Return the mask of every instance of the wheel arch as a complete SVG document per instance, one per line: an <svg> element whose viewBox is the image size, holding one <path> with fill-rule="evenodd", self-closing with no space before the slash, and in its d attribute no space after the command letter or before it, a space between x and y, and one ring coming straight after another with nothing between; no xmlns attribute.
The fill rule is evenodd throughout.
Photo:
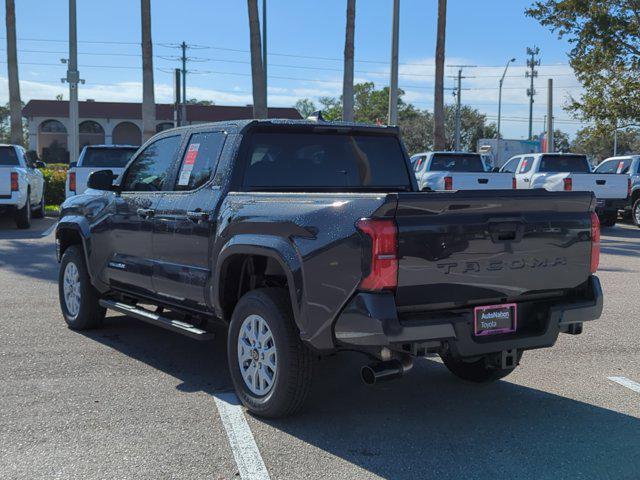
<svg viewBox="0 0 640 480"><path fill-rule="evenodd" d="M67 218L60 221L57 226L55 236L57 260L60 262L65 251L72 245L79 245L82 249L87 267L90 265L89 260L90 247L89 230L89 226L85 219L73 219ZM90 278L92 278L91 270L88 268Z"/></svg>

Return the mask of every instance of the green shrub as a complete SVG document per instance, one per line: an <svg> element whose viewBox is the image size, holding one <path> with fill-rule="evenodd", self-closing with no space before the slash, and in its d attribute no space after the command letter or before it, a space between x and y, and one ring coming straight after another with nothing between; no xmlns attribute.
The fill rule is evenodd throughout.
<svg viewBox="0 0 640 480"><path fill-rule="evenodd" d="M63 163L49 163L45 166L47 170L54 170L58 171L59 170L63 170L66 172L69 167L69 164Z"/></svg>
<svg viewBox="0 0 640 480"><path fill-rule="evenodd" d="M66 169L57 169L45 168L47 169L40 169L43 174L45 182L45 205L60 205L65 199L65 186L67 173Z"/></svg>

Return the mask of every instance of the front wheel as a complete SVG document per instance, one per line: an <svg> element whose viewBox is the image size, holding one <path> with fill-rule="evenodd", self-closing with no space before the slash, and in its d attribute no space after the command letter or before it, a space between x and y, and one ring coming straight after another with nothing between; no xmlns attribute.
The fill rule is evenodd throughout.
<svg viewBox="0 0 640 480"><path fill-rule="evenodd" d="M638 198L634 203L632 207L632 212L631 216L633 221L636 226L640 227L640 198Z"/></svg>
<svg viewBox="0 0 640 480"><path fill-rule="evenodd" d="M448 370L456 376L464 380L479 383L486 383L495 381L505 377L511 373L516 368L501 368L495 365L494 358L488 355L482 357L474 361L466 361L462 359L455 359L447 355L440 356ZM521 360L522 352L518 352L516 365Z"/></svg>
<svg viewBox="0 0 640 480"><path fill-rule="evenodd" d="M313 371L311 351L302 342L294 321L289 299L286 290L275 288L264 288L248 292L239 301L234 310L229 328L227 353L230 372L236 393L246 408L256 415L273 418L287 416L296 412L302 407L309 392Z"/></svg>
<svg viewBox="0 0 640 480"><path fill-rule="evenodd" d="M45 216L45 198L44 189L43 189L40 202L39 202L37 207L33 212L33 217L36 218L44 218Z"/></svg>
<svg viewBox="0 0 640 480"><path fill-rule="evenodd" d="M66 249L62 258L59 273L59 299L62 312L68 327L74 330L84 330L98 327L102 324L107 310L99 305L99 294L91 284L82 249L75 244Z"/></svg>

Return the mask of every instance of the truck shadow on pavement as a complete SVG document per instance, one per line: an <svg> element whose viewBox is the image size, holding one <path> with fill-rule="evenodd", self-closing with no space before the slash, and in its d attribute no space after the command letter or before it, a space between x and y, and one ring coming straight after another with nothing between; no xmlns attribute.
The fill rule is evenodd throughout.
<svg viewBox="0 0 640 480"><path fill-rule="evenodd" d="M263 437L255 437L269 468L270 458L289 458L290 478L297 478L306 472L295 471L302 464L295 451L309 452L308 448L295 449L298 440L379 476L396 479L434 478L636 478L640 467L640 420L634 417L504 380L490 385L479 385L462 382L454 377L437 361L418 360L412 371L402 379L372 387L364 386L359 379L359 367L367 360L360 355L349 353L323 359L317 366L312 392L303 413L291 418L267 421L248 415L250 424L261 422L278 431L269 433L270 445L262 444ZM206 392L211 394L232 389L226 363L224 331L212 343L199 343L121 316L108 318L104 329L85 335L182 381L176 388L182 392ZM294 439L278 443L279 430Z"/></svg>
<svg viewBox="0 0 640 480"><path fill-rule="evenodd" d="M8 270L16 274L50 282L56 282L58 273L58 264L56 260L54 243L52 241L38 242L27 242L19 240L8 240L0 243L0 269Z"/></svg>
<svg viewBox="0 0 640 480"><path fill-rule="evenodd" d="M32 226L28 229L17 229L12 218L4 217L0 217L0 240L18 240L35 239L40 238L57 222L57 218L52 218L48 217L41 219L32 219Z"/></svg>
<svg viewBox="0 0 640 480"><path fill-rule="evenodd" d="M636 226L624 227L616 226L618 227L605 229L602 231L601 242L601 254L628 256L636 256L640 255L640 230Z"/></svg>

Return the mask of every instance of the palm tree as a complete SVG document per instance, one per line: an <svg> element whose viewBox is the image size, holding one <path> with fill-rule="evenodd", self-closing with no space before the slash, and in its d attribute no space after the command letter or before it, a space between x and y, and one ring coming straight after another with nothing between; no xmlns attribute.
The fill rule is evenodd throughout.
<svg viewBox="0 0 640 480"><path fill-rule="evenodd" d="M16 35L15 5L14 0L6 0L5 4L6 8L7 55L9 97L11 133L11 142L14 144L22 144L24 140L22 124L21 102L18 71Z"/></svg>
<svg viewBox="0 0 640 480"><path fill-rule="evenodd" d="M354 119L354 43L355 29L355 14L356 0L347 0L346 28L344 54L343 94L343 120L352 122Z"/></svg>
<svg viewBox="0 0 640 480"><path fill-rule="evenodd" d="M143 142L147 140L155 134L156 110L154 92L153 65L152 40L151 33L151 15L150 0L141 0L142 46L143 87L142 119L143 129Z"/></svg>
<svg viewBox="0 0 640 480"><path fill-rule="evenodd" d="M434 115L434 128L433 132L434 142L434 150L445 150L444 105L444 73L445 51L446 13L447 0L438 0L437 40L436 46L435 69Z"/></svg>
<svg viewBox="0 0 640 480"><path fill-rule="evenodd" d="M247 0L249 22L250 42L253 100L253 112L254 118L267 118L266 92L264 87L265 83L265 78L263 65L260 32L260 26L258 12L257 0Z"/></svg>

